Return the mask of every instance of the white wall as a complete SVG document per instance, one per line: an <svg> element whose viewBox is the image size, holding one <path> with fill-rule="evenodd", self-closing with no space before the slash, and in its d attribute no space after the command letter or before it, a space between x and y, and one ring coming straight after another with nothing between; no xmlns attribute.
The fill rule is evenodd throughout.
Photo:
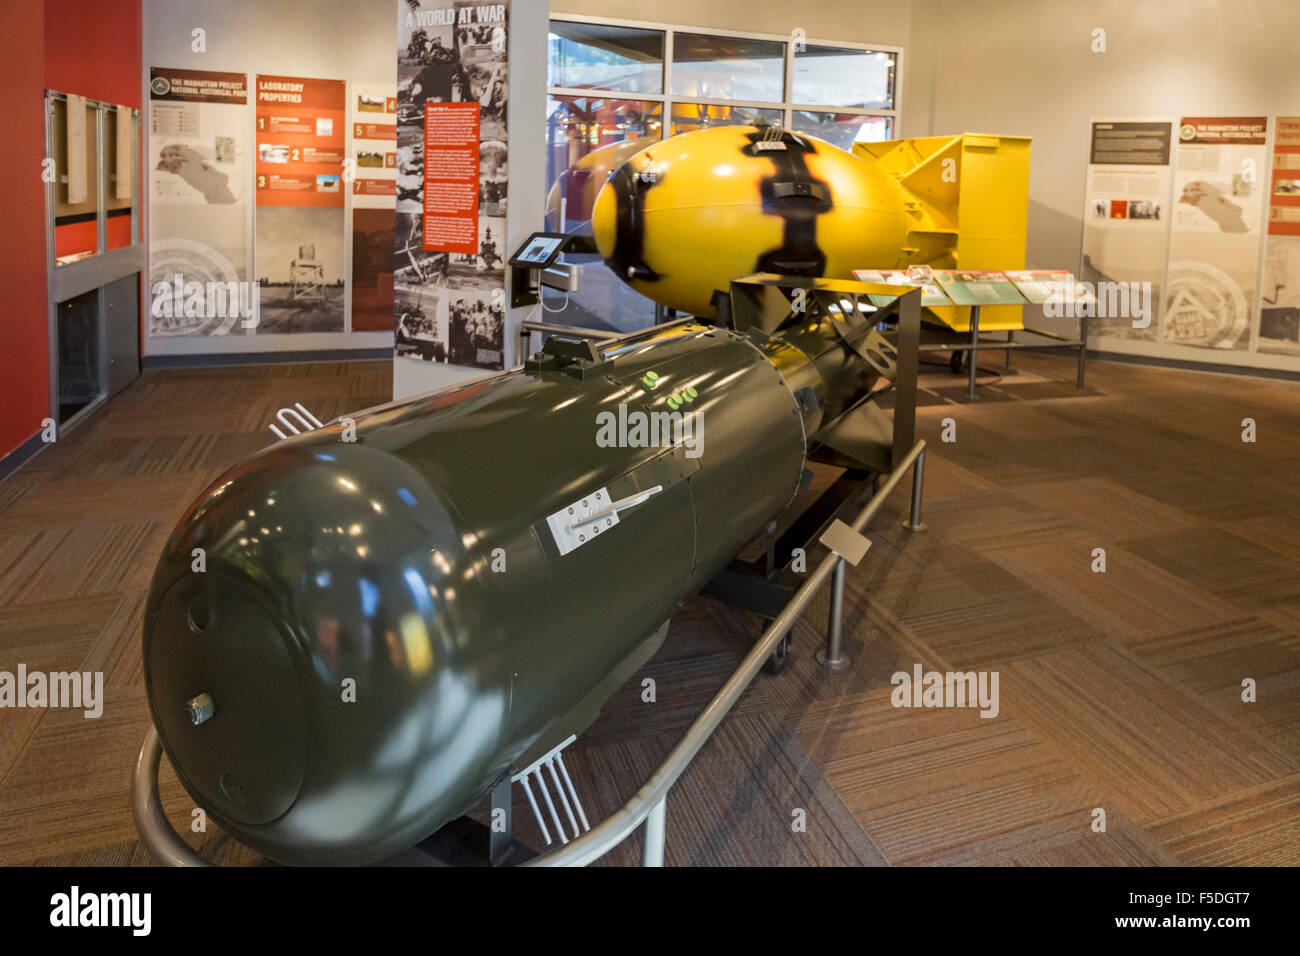
<svg viewBox="0 0 1300 956"><path fill-rule="evenodd" d="M253 134L256 72L350 81L378 81L396 83L396 0L142 0L145 120L148 124L148 74L151 66L249 73L249 144ZM330 349L359 349L392 348L392 332L340 332L264 335L145 337L145 355L213 354ZM345 222L345 275L351 276L351 222ZM206 52L192 51L192 31L201 27L206 33ZM142 220L147 248L149 219L146 188ZM250 256L252 204L250 200Z"/></svg>
<svg viewBox="0 0 1300 956"><path fill-rule="evenodd" d="M929 44L925 67L930 75L917 81L933 98L925 130L910 126L913 135L969 131L1032 135L1029 240L1029 266L1075 269L1079 263L1090 118L1160 115L1300 115L1300 4L1293 0L977 0L914 0L914 47ZM1091 53L1091 30L1106 29L1108 53Z"/></svg>

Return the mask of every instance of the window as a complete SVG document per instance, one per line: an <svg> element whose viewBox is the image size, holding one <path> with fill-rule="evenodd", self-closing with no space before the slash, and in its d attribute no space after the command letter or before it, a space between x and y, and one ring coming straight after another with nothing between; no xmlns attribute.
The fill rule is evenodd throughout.
<svg viewBox="0 0 1300 956"><path fill-rule="evenodd" d="M659 24L566 16L550 20L547 116L547 230L583 229L606 174L644 147L663 137L719 125L750 125L763 122L820 137L847 151L856 142L885 140L897 135L897 73L902 51L839 42L795 41L787 37L679 28ZM656 307L605 270L598 256L566 254L567 261L581 269L579 292L566 297L549 292L545 301L549 322L630 331L654 323Z"/></svg>
<svg viewBox="0 0 1300 956"><path fill-rule="evenodd" d="M671 89L674 96L736 100L770 103L783 103L786 53L786 42L678 32L674 36Z"/></svg>
<svg viewBox="0 0 1300 956"><path fill-rule="evenodd" d="M893 109L896 54L858 49L815 45L807 45L794 51L791 101L796 104L886 110Z"/></svg>
<svg viewBox="0 0 1300 956"><path fill-rule="evenodd" d="M796 132L807 133L830 142L849 152L854 142L875 142L893 138L893 117L867 114L845 113L836 113L799 109L794 111L791 127Z"/></svg>
<svg viewBox="0 0 1300 956"><path fill-rule="evenodd" d="M760 121L776 126L783 126L784 110L738 106L723 106L700 103L674 102L672 109L672 122L670 136L712 126L733 125L755 125Z"/></svg>
<svg viewBox="0 0 1300 956"><path fill-rule="evenodd" d="M619 99L607 96L552 96L548 98L548 128L547 183L560 186L570 199L565 221L582 221L590 218L590 201L575 206L579 191L593 193L600 187L593 178L608 171L583 162L584 157L604 148L622 142L630 143L629 151L613 151L625 159L637 151L632 145L644 146L662 137L663 104L659 102ZM547 228L558 228L558 224L552 219ZM582 190L576 185L579 180L588 187Z"/></svg>
<svg viewBox="0 0 1300 956"><path fill-rule="evenodd" d="M663 65L665 34L661 31L626 28L576 22L551 21L549 36L548 87L592 88L625 93L663 93Z"/></svg>

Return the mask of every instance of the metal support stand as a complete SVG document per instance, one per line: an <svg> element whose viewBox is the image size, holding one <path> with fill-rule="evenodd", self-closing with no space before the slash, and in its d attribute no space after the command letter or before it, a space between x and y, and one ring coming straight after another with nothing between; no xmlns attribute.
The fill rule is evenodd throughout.
<svg viewBox="0 0 1300 956"><path fill-rule="evenodd" d="M975 396L977 369L977 358L979 342L979 318L980 306L971 306L970 329L969 366L968 401L974 401Z"/></svg>
<svg viewBox="0 0 1300 956"><path fill-rule="evenodd" d="M924 449L917 455L913 469L913 481L909 520L904 522L904 527L913 532L918 532L926 530L926 526L921 520L921 511L924 475L925 453Z"/></svg>
<svg viewBox="0 0 1300 956"><path fill-rule="evenodd" d="M642 858L642 867L662 867L664 859L666 820L666 794L652 806L645 820L643 837Z"/></svg>
<svg viewBox="0 0 1300 956"><path fill-rule="evenodd" d="M1005 370L1012 371L1014 367L1013 360L1014 351L1010 347L1006 349L1005 366ZM1008 329L1007 336L1008 345L1014 345L1014 331Z"/></svg>
<svg viewBox="0 0 1300 956"><path fill-rule="evenodd" d="M828 638L825 650L819 650L815 655L817 662L831 670L842 670L848 667L850 662L842 653L843 600L845 581L845 560L839 559L836 563L833 571L830 595L830 610L828 626Z"/></svg>
<svg viewBox="0 0 1300 956"><path fill-rule="evenodd" d="M570 839L551 793L553 788L570 826L570 832L575 837L591 828L580 800L563 760L562 751L577 739L571 735L557 746L510 779L521 784L547 845L553 844L551 834L530 782L537 786L561 843L568 843ZM543 768L549 772L550 784L543 772Z"/></svg>

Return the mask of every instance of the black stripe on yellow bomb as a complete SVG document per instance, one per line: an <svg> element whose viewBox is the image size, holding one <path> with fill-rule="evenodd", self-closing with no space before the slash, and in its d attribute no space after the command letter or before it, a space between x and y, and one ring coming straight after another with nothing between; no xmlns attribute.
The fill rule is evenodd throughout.
<svg viewBox="0 0 1300 956"><path fill-rule="evenodd" d="M891 268L902 264L908 227L902 196L891 175L871 160L849 154L820 139L767 126L721 126L682 134L646 147L613 172L597 196L592 221L597 247L611 269L638 292L668 307L703 317L714 316L714 291L728 289L731 278L764 271L793 275L850 278L853 268Z"/></svg>

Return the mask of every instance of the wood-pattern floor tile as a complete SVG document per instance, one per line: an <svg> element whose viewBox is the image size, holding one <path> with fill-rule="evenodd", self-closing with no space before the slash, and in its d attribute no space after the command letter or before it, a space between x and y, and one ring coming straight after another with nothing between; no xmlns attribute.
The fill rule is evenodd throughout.
<svg viewBox="0 0 1300 956"><path fill-rule="evenodd" d="M1194 694L1174 687L1139 665L1135 658L1115 647L1089 644L1050 655L1012 662L1001 671L1002 706L1038 738L1048 743L1106 795L1106 802L1140 824L1168 816L1245 788L1279 779L1300 770L1300 759L1237 723L1228 721Z"/></svg>
<svg viewBox="0 0 1300 956"><path fill-rule="evenodd" d="M980 400L967 402L964 379L928 365L921 376L917 430L929 443L923 534L901 529L911 482L902 481L867 529L872 550L847 576L844 639L849 669L828 672L813 657L825 640L828 594L821 591L793 630L794 653L782 675L760 675L668 798L668 864L749 865L1049 865L1296 864L1300 792L1300 494L1300 385L1101 362L1089 363L1089 389L1075 392L1069 358L1019 354L1013 375L981 375ZM90 669L103 672L108 700L99 721L58 710L0 709L0 863L147 865L129 816L130 769L148 721L140 649L145 600L157 556L184 507L225 469L268 446L274 411L300 401L322 420L382 403L391 394L391 361L152 370L0 484L0 669ZM761 618L701 597L677 614L664 646L565 756L593 820L615 810L654 769L762 631ZM998 670L1001 714L986 720L971 710L894 709L890 677L919 663L925 670ZM193 803L164 759L159 792L172 824L211 859L238 866L267 862L216 827L189 833ZM536 845L542 840L521 793L515 793L518 834ZM636 863L640 840L633 836L601 864ZM1258 421L1258 442L1240 443L1240 418ZM1107 549L1107 573L1090 571L1092 547ZM1240 701L1241 677L1257 680L1257 702ZM658 701L641 701L641 680L654 677ZM1091 830L1096 807L1107 810L1106 833ZM807 831L791 829L793 811L805 811ZM815 468L815 492L836 474ZM945 418L955 423L957 441L944 443ZM1002 364L995 350L980 366Z"/></svg>
<svg viewBox="0 0 1300 956"><path fill-rule="evenodd" d="M1184 864L1202 866L1300 866L1300 775L1251 787L1244 787L1212 804L1202 805L1151 823L1150 832Z"/></svg>

